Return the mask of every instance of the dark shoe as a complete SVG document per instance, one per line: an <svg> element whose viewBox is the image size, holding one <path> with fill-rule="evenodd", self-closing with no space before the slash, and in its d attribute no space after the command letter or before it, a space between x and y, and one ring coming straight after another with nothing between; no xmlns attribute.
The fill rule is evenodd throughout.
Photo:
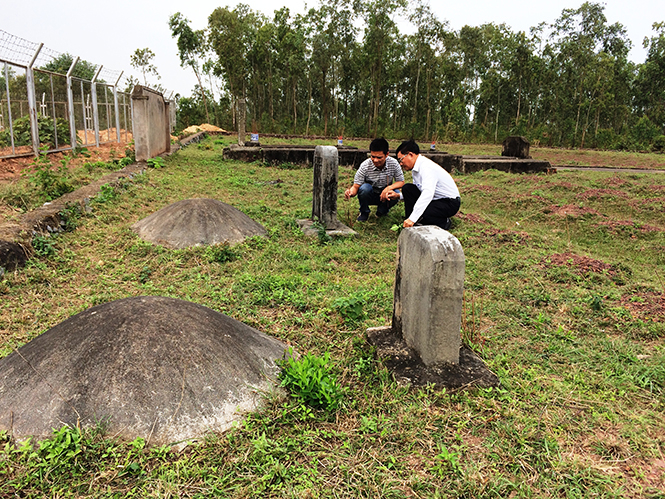
<svg viewBox="0 0 665 499"><path fill-rule="evenodd" d="M369 214L370 213L359 213L359 214L356 220L359 222L364 222L368 220Z"/></svg>
<svg viewBox="0 0 665 499"><path fill-rule="evenodd" d="M452 222L450 218L447 218L444 224L442 224L442 228L445 230L449 230L451 228Z"/></svg>
<svg viewBox="0 0 665 499"><path fill-rule="evenodd" d="M379 218L386 217L388 214L388 212L378 212L377 210L376 216Z"/></svg>

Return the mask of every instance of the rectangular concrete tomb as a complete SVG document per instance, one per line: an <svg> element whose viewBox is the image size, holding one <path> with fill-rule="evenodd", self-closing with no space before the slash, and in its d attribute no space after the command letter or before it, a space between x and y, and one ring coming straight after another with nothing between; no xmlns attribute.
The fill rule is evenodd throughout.
<svg viewBox="0 0 665 499"><path fill-rule="evenodd" d="M443 362L455 364L459 363L459 354L461 343L461 316L462 312L465 260L464 252L458 239L447 231L435 226L421 226L404 229L398 238L398 262L394 295L393 332L402 336L407 345L417 351L426 366Z"/></svg>

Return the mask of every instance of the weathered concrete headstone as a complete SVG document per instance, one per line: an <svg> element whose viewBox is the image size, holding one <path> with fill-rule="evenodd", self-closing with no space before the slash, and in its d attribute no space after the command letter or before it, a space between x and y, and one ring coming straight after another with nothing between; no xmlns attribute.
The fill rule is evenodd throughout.
<svg viewBox="0 0 665 499"><path fill-rule="evenodd" d="M394 306L392 326L367 329L367 340L376 347L378 355L393 373L398 381L418 386L430 383L444 387L455 388L474 383L483 386L496 386L499 380L472 351L462 345L461 338L465 257L460 243L451 233L435 226L418 226L403 230L398 239L398 259L394 295Z"/></svg>
<svg viewBox="0 0 665 499"><path fill-rule="evenodd" d="M396 276L394 299L393 328L396 334L401 334L408 345L416 350L425 364L429 365L438 362L458 363L461 340L461 323L465 262L464 252L457 238L447 231L435 226L422 226L402 231L398 240L398 265Z"/></svg>
<svg viewBox="0 0 665 499"><path fill-rule="evenodd" d="M329 235L339 236L356 234L354 231L339 221L337 215L338 165L338 149L333 146L316 146L314 153L313 170L313 185L312 216L311 220L299 220L298 222L306 235L314 235L318 233L313 227L314 220L323 225Z"/></svg>
<svg viewBox="0 0 665 499"><path fill-rule="evenodd" d="M501 156L512 157L523 159L530 159L530 143L524 136L510 136L503 140L502 147L503 145Z"/></svg>
<svg viewBox="0 0 665 499"><path fill-rule="evenodd" d="M144 240L173 249L180 249L200 245L211 245L226 242L232 245L244 241L247 237L258 236L263 236L267 234L265 228L237 209L218 200L196 198L179 201L167 206L132 225L131 228Z"/></svg>
<svg viewBox="0 0 665 499"><path fill-rule="evenodd" d="M163 445L201 437L208 431L223 431L243 417L242 411L254 410L262 400L261 394L275 389L277 372L276 359L282 358L287 348L285 344L225 315L195 303L163 297L134 297L95 306L68 319L44 333L0 361L0 428L19 440L32 436L39 438L49 437L53 428L69 425L93 426L99 421L108 421L107 433L129 439L141 437L153 444Z"/></svg>

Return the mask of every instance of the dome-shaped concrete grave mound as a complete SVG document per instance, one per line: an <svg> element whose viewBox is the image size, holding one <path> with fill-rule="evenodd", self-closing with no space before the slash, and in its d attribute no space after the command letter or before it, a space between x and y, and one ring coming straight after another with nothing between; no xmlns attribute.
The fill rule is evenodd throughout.
<svg viewBox="0 0 665 499"><path fill-rule="evenodd" d="M196 198L179 201L167 206L130 226L143 240L164 246L173 249L179 249L199 245L212 245L225 242L236 244L251 236L266 236L265 228L234 207L217 200L211 199Z"/></svg>
<svg viewBox="0 0 665 499"><path fill-rule="evenodd" d="M287 345L232 318L195 303L164 297L137 297L124 299L96 306L65 320L0 361L0 427L18 439L34 436L39 439L49 436L53 428L80 423L84 428L107 420L109 434L131 439L142 437L151 444L164 445L201 437L207 431L223 431L242 418L241 411L256 410L264 393L274 389L279 369L275 361L285 355Z"/></svg>

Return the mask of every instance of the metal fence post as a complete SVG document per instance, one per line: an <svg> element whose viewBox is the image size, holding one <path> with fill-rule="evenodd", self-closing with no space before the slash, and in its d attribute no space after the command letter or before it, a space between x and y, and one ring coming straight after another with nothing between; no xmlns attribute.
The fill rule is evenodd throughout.
<svg viewBox="0 0 665 499"><path fill-rule="evenodd" d="M67 73L66 78L68 105L68 110L70 130L70 137L72 149L76 149L77 145L77 135L75 121L74 104L72 84L72 74L75 67L79 60L78 55L73 61Z"/></svg>
<svg viewBox="0 0 665 499"><path fill-rule="evenodd" d="M115 108L115 114L116 132L117 142L119 143L121 142L120 131L120 122L119 105L117 91L117 86L124 72L123 70L118 77L113 87L114 104Z"/></svg>
<svg viewBox="0 0 665 499"><path fill-rule="evenodd" d="M34 155L39 157L39 149L40 143L39 136L38 123L37 108L35 92L33 65L41 50L44 44L41 42L26 70L26 86L31 127L31 132Z"/></svg>
<svg viewBox="0 0 665 499"><path fill-rule="evenodd" d="M15 153L15 147L13 131L13 124L11 110L11 104L9 82L9 75L8 66L7 62L4 63L5 75L5 80L7 97L8 113L9 126L11 143L12 151L12 155L16 154Z"/></svg>
<svg viewBox="0 0 665 499"><path fill-rule="evenodd" d="M96 81L104 65L100 65L91 82L91 91L93 103L92 102L93 114L93 124L95 136L95 142L96 147L99 147L99 121L98 108L96 86Z"/></svg>

